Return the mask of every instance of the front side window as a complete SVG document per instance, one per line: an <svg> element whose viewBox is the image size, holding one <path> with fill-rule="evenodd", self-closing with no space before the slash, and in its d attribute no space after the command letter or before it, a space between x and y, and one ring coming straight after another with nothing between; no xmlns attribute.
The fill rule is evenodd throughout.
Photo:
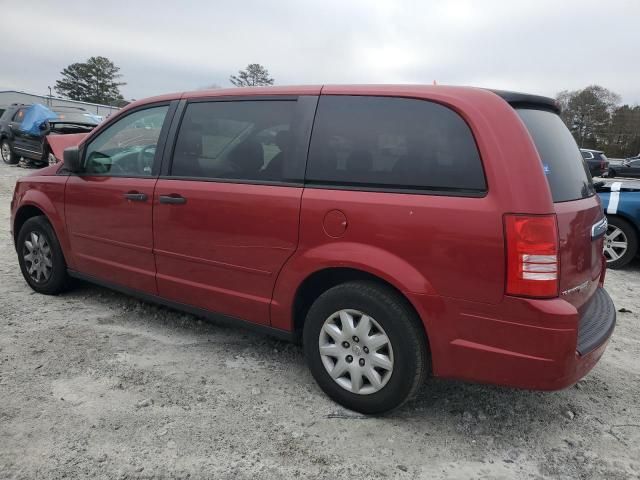
<svg viewBox="0 0 640 480"><path fill-rule="evenodd" d="M120 119L98 134L86 148L84 173L94 175L127 176L151 176L156 149L162 128L169 106L157 106L134 112Z"/></svg>
<svg viewBox="0 0 640 480"><path fill-rule="evenodd" d="M242 101L218 101L189 103L185 111L175 145L171 170L171 176L256 181L280 181L287 180L287 165L294 161L293 142L294 118L296 107L296 100L276 100Z"/></svg>
<svg viewBox="0 0 640 480"><path fill-rule="evenodd" d="M473 194L487 189L479 153L469 127L457 113L441 105L427 101L401 98L356 96L322 96L320 101L312 135L306 179L309 183L371 188L452 192Z"/></svg>

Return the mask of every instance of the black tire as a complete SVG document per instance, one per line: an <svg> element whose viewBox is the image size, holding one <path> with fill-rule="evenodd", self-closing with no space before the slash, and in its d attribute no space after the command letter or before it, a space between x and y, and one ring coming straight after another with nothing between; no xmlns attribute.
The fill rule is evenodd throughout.
<svg viewBox="0 0 640 480"><path fill-rule="evenodd" d="M638 234L635 228L627 221L617 216L608 216L609 227L604 241L605 243L605 256L607 259L607 268L616 269L624 267L635 258L638 252ZM625 253L616 260L610 260L611 256L607 254L607 243L609 235L612 233L612 227L620 229L626 238L627 242L627 249Z"/></svg>
<svg viewBox="0 0 640 480"><path fill-rule="evenodd" d="M616 171L617 170L609 168L607 177L610 178L614 178L616 175Z"/></svg>
<svg viewBox="0 0 640 480"><path fill-rule="evenodd" d="M62 292L68 288L69 282L66 263L59 243L54 231L50 224L44 216L37 216L28 219L21 228L17 238L16 248L18 255L20 268L26 281L32 289L39 293L50 295L55 295ZM42 235L49 248L50 255L49 260L51 264L49 276L45 278L44 274L35 274L39 279L35 279L29 272L34 260L30 261L24 258L29 252L25 242L32 239L32 232L38 237Z"/></svg>
<svg viewBox="0 0 640 480"><path fill-rule="evenodd" d="M373 282L349 282L331 288L316 299L306 317L303 334L304 350L307 363L313 376L323 391L335 401L349 409L366 414L379 414L387 412L400 406L414 395L424 380L429 369L428 343L420 320L405 299L391 289ZM344 388L334 380L323 363L320 353L319 339L326 320L337 312L344 309L363 312L375 320L385 331L393 352L393 368L386 384L379 390L368 394L357 394Z"/></svg>
<svg viewBox="0 0 640 480"><path fill-rule="evenodd" d="M9 164L12 165L18 163L19 159L16 156L10 141L6 138L3 138L0 142L0 156L5 164ZM8 158L6 158L6 154L8 151Z"/></svg>

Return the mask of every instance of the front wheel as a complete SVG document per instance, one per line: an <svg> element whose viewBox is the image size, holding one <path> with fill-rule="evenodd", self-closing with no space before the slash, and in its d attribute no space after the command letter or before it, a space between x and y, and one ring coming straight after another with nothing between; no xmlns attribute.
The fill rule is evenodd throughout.
<svg viewBox="0 0 640 480"><path fill-rule="evenodd" d="M24 223L19 232L16 245L21 270L24 278L34 291L44 294L55 295L65 290L68 285L68 278L65 259L56 236L49 222L42 216L37 216L29 219Z"/></svg>
<svg viewBox="0 0 640 480"><path fill-rule="evenodd" d="M303 335L305 356L312 374L323 391L335 401L352 410L367 414L380 414L398 407L412 397L424 380L428 369L428 357L427 340L419 318L404 299L392 289L370 282L349 282L329 289L316 300L309 311L305 323Z"/></svg>
<svg viewBox="0 0 640 480"><path fill-rule="evenodd" d="M3 139L0 143L0 155L4 163L12 165L17 163L18 160L14 153L13 149L8 139Z"/></svg>

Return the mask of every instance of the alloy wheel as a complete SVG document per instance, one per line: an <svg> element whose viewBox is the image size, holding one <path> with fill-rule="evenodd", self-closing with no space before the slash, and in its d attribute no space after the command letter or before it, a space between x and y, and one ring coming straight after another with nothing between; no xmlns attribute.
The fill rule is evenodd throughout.
<svg viewBox="0 0 640 480"><path fill-rule="evenodd" d="M390 340L381 325L370 316L357 310L349 309L343 309L332 314L325 321L319 335L319 350L322 362L327 372L335 382L343 388L355 394L366 395L377 392L383 388L392 376L394 363L393 351Z"/></svg>
<svg viewBox="0 0 640 480"><path fill-rule="evenodd" d="M39 232L33 231L27 237L24 242L22 255L29 276L37 283L44 283L49 280L53 268L51 247L43 234Z"/></svg>
<svg viewBox="0 0 640 480"><path fill-rule="evenodd" d="M628 240L624 232L617 226L609 224L604 240L604 252L607 262L612 262L617 260L624 256L628 248Z"/></svg>
<svg viewBox="0 0 640 480"><path fill-rule="evenodd" d="M2 156L2 160L6 163L10 164L12 160L11 155L11 150L9 145L8 142L4 141L0 147L0 155Z"/></svg>

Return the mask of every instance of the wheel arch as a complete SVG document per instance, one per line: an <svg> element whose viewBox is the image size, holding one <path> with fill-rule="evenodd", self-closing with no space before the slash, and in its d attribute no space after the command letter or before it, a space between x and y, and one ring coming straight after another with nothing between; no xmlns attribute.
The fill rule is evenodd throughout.
<svg viewBox="0 0 640 480"><path fill-rule="evenodd" d="M632 216L618 210L615 214L611 214L607 213L606 215L608 220L612 218L618 218L625 221L631 225L634 229L637 235L640 237L640 220L633 218Z"/></svg>
<svg viewBox="0 0 640 480"><path fill-rule="evenodd" d="M21 229L25 222L31 218L38 216L44 216L49 221L45 213L42 209L35 205L31 204L23 205L17 210L13 224L13 235L14 245L16 245L18 235Z"/></svg>
<svg viewBox="0 0 640 480"><path fill-rule="evenodd" d="M301 282L295 292L290 312L294 334L296 338L300 338L308 310L316 299L325 292L334 287L348 282L359 281L372 283L388 289L396 294L414 314L419 323L430 352L429 334L419 311L408 296L403 293L398 287L385 279L370 272L356 268L339 266L322 268L311 273Z"/></svg>
<svg viewBox="0 0 640 480"><path fill-rule="evenodd" d="M28 190L25 194L14 216L12 225L14 246L16 245L17 239L20 229L28 219L37 216L43 216L50 224L56 236L68 267L72 269L70 254L69 256L70 248L66 234L64 218L61 211L57 208L49 197L45 193L35 190Z"/></svg>

